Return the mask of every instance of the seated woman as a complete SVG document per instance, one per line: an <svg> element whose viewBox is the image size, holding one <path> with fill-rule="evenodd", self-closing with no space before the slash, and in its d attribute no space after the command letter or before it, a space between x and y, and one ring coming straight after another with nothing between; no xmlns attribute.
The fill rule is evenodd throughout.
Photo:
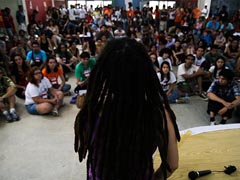
<svg viewBox="0 0 240 180"><path fill-rule="evenodd" d="M26 62L20 54L15 54L13 58L13 63L11 69L11 78L15 84L17 89L16 96L22 99L25 99L25 90L28 83L27 78L27 74L30 70L31 69L28 63L26 63Z"/></svg>
<svg viewBox="0 0 240 180"><path fill-rule="evenodd" d="M170 71L170 64L168 62L164 61L161 65L160 70L159 74L158 72L157 74L160 81L160 83L168 98L170 104L171 103L185 103L184 99L179 99L180 97L180 95L176 89L175 90L176 77L172 71Z"/></svg>
<svg viewBox="0 0 240 180"><path fill-rule="evenodd" d="M31 114L35 115L39 115L51 113L55 116L58 116L58 111L61 106L62 106L64 97L62 91L59 91L53 88L49 80L45 77L43 77L42 73L39 67L33 67L30 71L28 78L29 78L29 82L26 88L25 95L25 104L27 111Z"/></svg>
<svg viewBox="0 0 240 180"><path fill-rule="evenodd" d="M155 53L150 53L149 55L152 62L153 67L156 72L159 72L160 71L159 67L160 69L159 64L157 60L157 54Z"/></svg>
<svg viewBox="0 0 240 180"><path fill-rule="evenodd" d="M65 76L66 74L67 73L73 71L74 67L75 68L74 64L76 64L77 60L76 56L75 58L69 51L68 52L67 45L62 43L59 47L57 52L56 55L57 62L61 65Z"/></svg>
<svg viewBox="0 0 240 180"><path fill-rule="evenodd" d="M52 87L58 90L63 92L65 96L66 95L70 95L71 93L70 94L71 85L65 83L65 79L64 77L62 68L60 68L55 58L56 57L50 56L46 63L46 67L42 70L42 73L44 77L48 78L52 85ZM59 76L61 80L61 84L59 84L58 80Z"/></svg>
<svg viewBox="0 0 240 180"><path fill-rule="evenodd" d="M211 73L212 81L217 80L219 77L219 73L224 69L228 69L225 64L225 60L224 57L221 57L217 59L214 65L210 67L209 72Z"/></svg>

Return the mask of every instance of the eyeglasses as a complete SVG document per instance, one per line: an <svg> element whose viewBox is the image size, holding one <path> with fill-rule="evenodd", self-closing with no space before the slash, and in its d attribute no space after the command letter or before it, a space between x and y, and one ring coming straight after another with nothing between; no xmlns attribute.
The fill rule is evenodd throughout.
<svg viewBox="0 0 240 180"><path fill-rule="evenodd" d="M43 74L40 72L35 72L34 75Z"/></svg>

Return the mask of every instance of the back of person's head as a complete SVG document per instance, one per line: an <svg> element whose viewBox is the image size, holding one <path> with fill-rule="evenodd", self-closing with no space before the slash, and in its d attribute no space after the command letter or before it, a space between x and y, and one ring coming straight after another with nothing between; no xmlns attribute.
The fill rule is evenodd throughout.
<svg viewBox="0 0 240 180"><path fill-rule="evenodd" d="M168 136L164 130L166 127L166 116L164 111L164 107L169 110L171 118L175 119L174 113L170 109L166 96L162 89L147 52L143 45L132 39L124 38L122 39L116 39L108 42L99 57L89 77L86 99L82 108L76 118L75 127L75 132L76 136L80 137L80 142L87 142L79 144L75 141L75 151L79 153L79 158L81 162L88 150L88 161L91 165L91 169L95 172L99 172L100 176L99 178L108 180L113 179L141 179L149 169L153 174L152 163L152 154L156 144L161 144L161 155L165 173L168 166L166 160ZM89 129L84 131L82 124Z"/></svg>
<svg viewBox="0 0 240 180"><path fill-rule="evenodd" d="M224 69L220 71L222 72L219 73L219 76L223 76L226 80L227 79L228 82L232 82L232 81L235 76L234 72L232 70L228 69Z"/></svg>

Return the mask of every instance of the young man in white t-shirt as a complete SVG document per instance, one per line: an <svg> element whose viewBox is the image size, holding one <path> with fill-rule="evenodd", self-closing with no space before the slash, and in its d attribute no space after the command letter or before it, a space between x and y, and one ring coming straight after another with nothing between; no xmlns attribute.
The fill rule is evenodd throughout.
<svg viewBox="0 0 240 180"><path fill-rule="evenodd" d="M193 64L194 63L194 59L195 57L191 54L190 54L186 56L185 63L183 63L178 66L177 75L177 85L180 92L181 96L184 96L186 93L190 95L194 95L198 90L194 87L198 84L197 81L198 77L204 74L204 71L200 68Z"/></svg>

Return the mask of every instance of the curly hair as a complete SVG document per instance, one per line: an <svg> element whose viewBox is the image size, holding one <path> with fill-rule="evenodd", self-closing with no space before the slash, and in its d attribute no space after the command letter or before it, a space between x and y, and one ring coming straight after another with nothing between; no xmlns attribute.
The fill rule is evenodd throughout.
<svg viewBox="0 0 240 180"><path fill-rule="evenodd" d="M165 179L170 168L167 162L168 138L168 131L166 119L165 108L169 113L172 120L176 120L175 116L169 105L166 94L163 91L146 50L143 45L132 39L124 38L109 41L98 58L97 62L90 75L86 98L83 107L79 112L76 118L74 127L75 131L75 145L74 143L75 152L78 152L80 162L83 160L88 152L87 169L88 167L88 179L115 180L134 180L151 179L153 172L153 164L152 156L158 146L161 155L163 172ZM176 131L177 139L180 139L176 123L173 123Z"/></svg>
<svg viewBox="0 0 240 180"><path fill-rule="evenodd" d="M33 84L37 86L38 87L39 86L37 81L34 76L35 71L39 70L40 72L41 70L39 67L35 66L34 67L33 66L29 72L28 77L28 81ZM42 77L43 79L43 74Z"/></svg>

